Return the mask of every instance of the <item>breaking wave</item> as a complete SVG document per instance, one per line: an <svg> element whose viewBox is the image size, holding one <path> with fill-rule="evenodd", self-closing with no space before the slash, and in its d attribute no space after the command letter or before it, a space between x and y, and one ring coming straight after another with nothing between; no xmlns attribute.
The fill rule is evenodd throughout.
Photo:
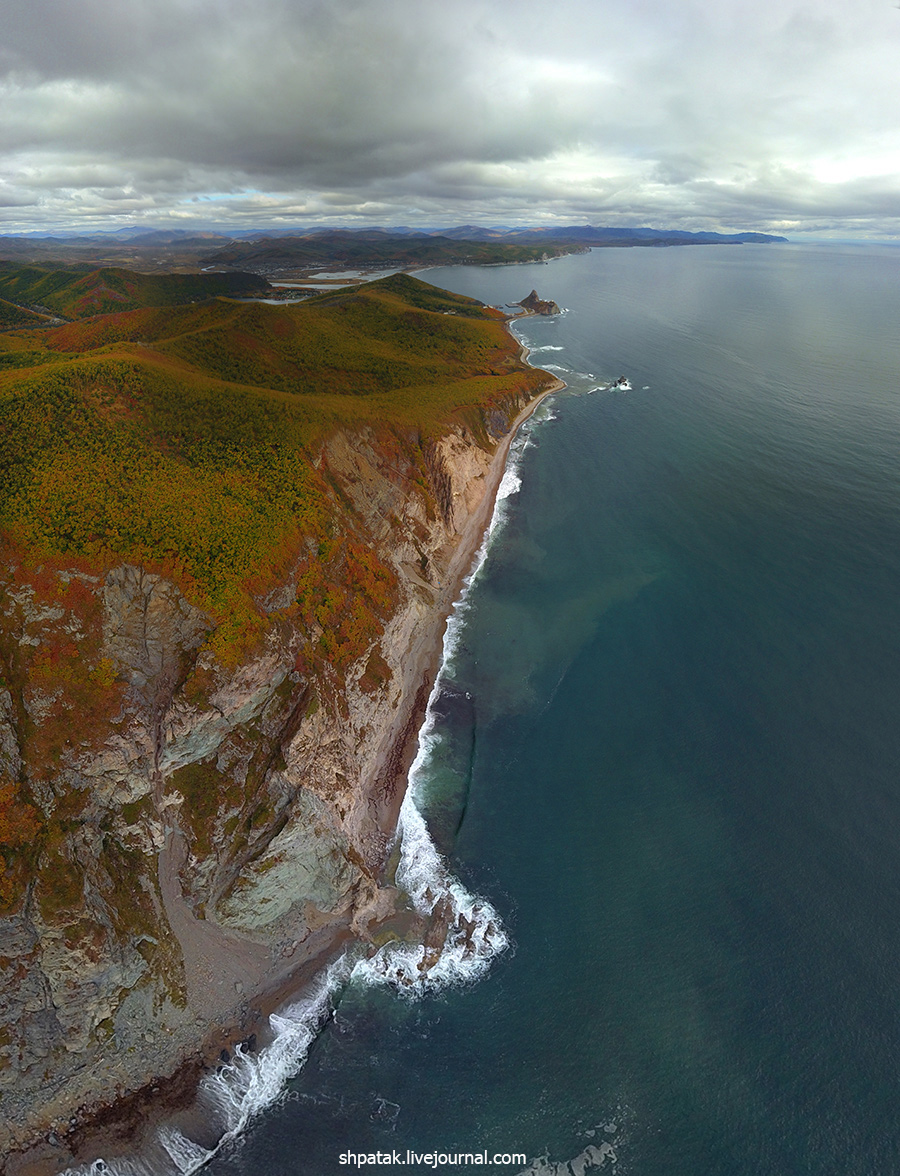
<svg viewBox="0 0 900 1176"><path fill-rule="evenodd" d="M417 912L432 918L438 929L435 942L417 945L388 944L369 959L356 963L352 978L375 984L389 983L414 997L448 986L476 981L486 972L492 959L509 947L509 939L493 906L483 897L473 896L451 872L432 841L420 804L433 753L439 741L436 704L457 650L469 605L469 594L485 563L494 540L508 513L508 500L522 488L520 468L535 422L556 419L545 403L522 426L512 441L488 529L445 628L441 669L432 689L398 820L399 861L395 882L409 895ZM519 334L519 341L528 349L527 341Z"/></svg>
<svg viewBox="0 0 900 1176"><path fill-rule="evenodd" d="M347 953L323 972L302 999L290 1003L269 1018L270 1042L254 1054L238 1044L230 1061L202 1079L194 1105L188 1113L196 1134L212 1142L207 1146L192 1139L189 1128L174 1120L161 1127L140 1156L101 1160L69 1169L62 1176L190 1176L204 1166L223 1146L241 1133L253 1117L279 1097L286 1082L303 1068L310 1046L334 1010L336 994L347 984L353 968Z"/></svg>
<svg viewBox="0 0 900 1176"><path fill-rule="evenodd" d="M485 898L471 895L449 869L434 844L420 806L433 752L439 741L436 703L457 650L468 610L470 592L483 567L497 533L507 516L508 500L521 489L520 465L536 419L555 419L551 412L542 418L533 417L526 421L512 442L487 531L445 628L441 669L432 689L398 822L400 857L395 882L409 895L417 912L432 917L441 927L439 942L423 945L388 944L370 959L356 963L352 978L375 984L389 983L411 996L420 996L447 986L474 982L486 973L492 959L509 947L509 939L493 906Z"/></svg>
<svg viewBox="0 0 900 1176"><path fill-rule="evenodd" d="M287 1005L268 1018L268 1042L255 1053L237 1045L230 1061L202 1079L195 1103L188 1115L190 1127L174 1119L161 1127L140 1156L97 1161L68 1169L62 1176L190 1176L202 1168L224 1145L238 1137L252 1119L281 1096L286 1083L303 1068L311 1044L332 1015L341 993L349 984L390 985L403 995L417 999L451 985L474 983L486 973L492 960L510 945L497 912L486 899L470 894L449 868L433 842L419 804L433 750L438 740L435 704L463 630L470 589L482 569L495 536L506 516L508 499L521 489L520 465L534 422L554 416L539 409L513 439L487 531L446 626L441 669L430 696L399 817L396 840L400 852L395 881L409 896L417 912L432 921L432 930L424 944L388 944L364 960L351 948L327 968L301 999ZM208 1146L194 1140L193 1134L208 1141Z"/></svg>

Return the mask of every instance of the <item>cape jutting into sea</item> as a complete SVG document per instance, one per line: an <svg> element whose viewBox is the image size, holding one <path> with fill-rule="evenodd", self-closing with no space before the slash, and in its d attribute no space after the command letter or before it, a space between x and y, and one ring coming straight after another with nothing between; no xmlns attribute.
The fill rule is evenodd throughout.
<svg viewBox="0 0 900 1176"><path fill-rule="evenodd" d="M231 1069L209 1096L240 1132L205 1164L210 1176L322 1176L343 1171L341 1152L522 1153L528 1159L493 1170L556 1176L601 1172L637 1176L859 1176L900 1171L900 721L900 251L887 247L749 246L598 250L537 266L432 270L425 279L500 306L536 289L565 309L557 318L530 318L517 325L536 362L560 374L569 387L545 403L517 440L481 564L453 618L403 817L405 879L419 902L434 879L481 927L477 954L453 946L428 989L390 982L407 964L397 954L352 976L333 973L303 1007L286 1011L270 1050ZM167 1171L191 1171L206 1155L170 1138ZM606 387L623 374L631 389Z"/></svg>

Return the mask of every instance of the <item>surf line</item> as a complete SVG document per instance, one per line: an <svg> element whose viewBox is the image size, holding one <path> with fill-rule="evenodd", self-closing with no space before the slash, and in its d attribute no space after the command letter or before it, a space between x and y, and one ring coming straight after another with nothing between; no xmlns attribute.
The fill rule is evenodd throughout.
<svg viewBox="0 0 900 1176"><path fill-rule="evenodd" d="M510 945L497 911L486 898L471 895L450 870L432 840L423 811L424 790L435 749L439 740L437 702L448 679L471 605L469 596L508 513L508 501L521 487L520 467L541 402L566 386L560 379L535 403L530 414L519 422L510 444L488 526L448 618L444 633L441 662L429 697L398 818L395 846L400 848L395 877L397 886L408 894L416 911L447 931L432 945L391 943L355 965L351 979L372 984L392 984L398 991L415 998L451 985L472 983L486 973L492 960ZM512 332L519 343L523 359L530 363L528 345L518 332Z"/></svg>
<svg viewBox="0 0 900 1176"><path fill-rule="evenodd" d="M470 894L452 872L432 841L421 807L423 785L438 735L435 705L464 628L470 591L486 562L492 544L508 513L508 499L521 488L520 466L542 401L567 385L560 379L533 403L515 428L487 528L445 627L440 667L430 694L395 832L394 846L400 850L395 883L408 894L416 911L447 929L437 942L421 944L387 943L369 958L359 958L359 948L350 948L321 973L301 998L287 1003L268 1018L268 1041L254 1054L238 1044L229 1061L201 1080L194 1105L188 1114L161 1125L138 1156L101 1160L67 1169L61 1176L193 1176L227 1144L241 1134L254 1117L281 1098L286 1084L302 1070L312 1044L332 1016L348 984L389 985L405 998L418 999L451 985L472 984L487 973L492 960L508 948L510 940L494 907L484 898ZM513 332L528 363L531 351L518 332Z"/></svg>

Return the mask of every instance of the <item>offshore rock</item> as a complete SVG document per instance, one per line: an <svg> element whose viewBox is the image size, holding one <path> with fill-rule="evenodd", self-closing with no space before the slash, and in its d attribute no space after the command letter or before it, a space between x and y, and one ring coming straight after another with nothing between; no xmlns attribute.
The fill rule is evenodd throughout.
<svg viewBox="0 0 900 1176"><path fill-rule="evenodd" d="M544 300L540 299L534 288L525 298L514 305L519 305L525 310L531 313L545 316L561 314L559 306L553 301Z"/></svg>

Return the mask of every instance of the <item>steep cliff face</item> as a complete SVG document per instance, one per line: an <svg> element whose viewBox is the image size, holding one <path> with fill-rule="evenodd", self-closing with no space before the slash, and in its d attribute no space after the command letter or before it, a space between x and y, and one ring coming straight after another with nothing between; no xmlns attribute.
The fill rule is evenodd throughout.
<svg viewBox="0 0 900 1176"><path fill-rule="evenodd" d="M5 564L0 602L0 771L4 780L25 782L0 793L0 820L17 821L0 909L0 1151L6 1152L47 1133L60 1138L79 1107L132 1090L175 1069L215 1022L241 1018L250 996L288 976L299 960L316 956L343 928L364 940L403 899L382 883L406 751L428 689L429 670L459 573L460 540L485 506L494 450L523 402L514 397L470 429L461 423L430 444L365 428L334 433L320 451L319 471L330 485L343 532L333 549L301 550L284 583L259 602L268 621L239 664L223 665L209 640L215 625L169 579L127 563L98 574L75 566ZM303 577L333 566L341 601L301 608ZM381 632L337 646L333 629L354 635L356 600L377 601ZM42 819L53 831L28 841ZM85 673L66 678L67 658Z"/></svg>

